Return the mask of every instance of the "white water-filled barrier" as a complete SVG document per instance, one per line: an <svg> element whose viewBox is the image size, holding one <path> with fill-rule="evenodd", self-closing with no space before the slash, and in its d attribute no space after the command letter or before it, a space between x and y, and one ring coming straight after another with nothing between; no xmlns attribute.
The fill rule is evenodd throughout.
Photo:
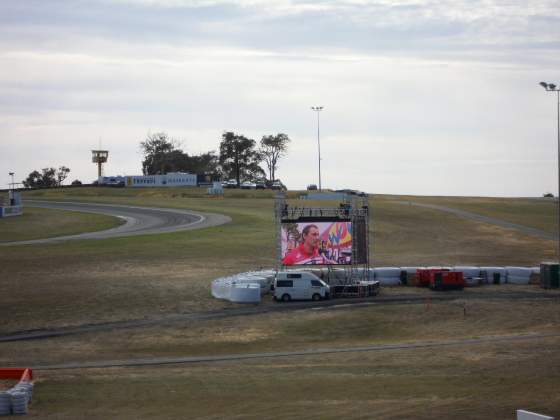
<svg viewBox="0 0 560 420"><path fill-rule="evenodd" d="M230 291L230 296L229 301L236 303L260 303L261 299L261 285L258 283L234 283Z"/></svg>
<svg viewBox="0 0 560 420"><path fill-rule="evenodd" d="M451 271L456 272L463 272L463 277L466 278L479 278L480 276L480 271L481 271L480 267L464 266L454 266Z"/></svg>
<svg viewBox="0 0 560 420"><path fill-rule="evenodd" d="M374 269L374 276L375 280L379 281L381 286L396 286L401 285L401 267L379 267Z"/></svg>
<svg viewBox="0 0 560 420"><path fill-rule="evenodd" d="M275 270L263 270L241 273L231 276L219 278L212 281L211 288L211 293L214 298L227 300L238 303L256 303L260 302L261 297L270 291L270 287L274 279L275 274ZM259 295L257 300L256 294Z"/></svg>
<svg viewBox="0 0 560 420"><path fill-rule="evenodd" d="M506 282L506 269L503 267L480 267L481 272L481 276L487 284L502 284Z"/></svg>
<svg viewBox="0 0 560 420"><path fill-rule="evenodd" d="M525 267L505 267L507 275L507 283L512 284L529 284L530 278L532 273L532 269Z"/></svg>
<svg viewBox="0 0 560 420"><path fill-rule="evenodd" d="M349 279L355 282L377 280L381 286L398 286L404 284L413 285L418 269L442 269L455 272L462 272L466 286L476 286L482 284L502 284L506 283L524 285L530 284L531 278L539 274L540 267L522 267L464 266L444 267L440 266L424 267L388 267L366 268L362 267L348 268L340 268L315 267L305 270L328 282L332 286L339 284L348 284ZM276 273L274 269L263 270L246 272L213 280L211 284L211 292L213 297L239 303L259 303L262 297L270 292ZM2 409L2 401L0 397L0 413Z"/></svg>

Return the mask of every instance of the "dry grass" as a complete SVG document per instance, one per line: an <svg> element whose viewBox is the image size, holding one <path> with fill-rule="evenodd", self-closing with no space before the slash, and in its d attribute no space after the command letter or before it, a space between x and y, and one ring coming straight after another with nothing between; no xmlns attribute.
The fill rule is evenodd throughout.
<svg viewBox="0 0 560 420"><path fill-rule="evenodd" d="M305 310L229 318L218 320L177 322L169 325L100 332L35 341L6 343L2 344L3 353L0 357L0 365L16 363L22 365L171 356L197 356L244 353L302 350L310 348L347 347L398 342L408 342L470 338L481 336L494 336L539 332L560 332L560 316L558 300L548 301L497 301L477 300L469 301L457 300L449 302L421 302L417 304L334 308L325 308L321 310Z"/></svg>
<svg viewBox="0 0 560 420"><path fill-rule="evenodd" d="M139 205L185 208L228 214L233 218L233 223L203 230L151 236L8 248L0 249L0 286L16 292L3 296L4 301L0 308L0 332L157 316L166 314L224 308L233 304L213 300L210 295L210 281L217 277L274 265L273 206L272 194L267 191L227 190L224 199L208 198L202 189L161 189L147 190L85 188L31 192L32 198L127 203ZM445 265L462 264L485 265L534 265L554 257L555 245L552 241L542 241L504 229L466 220L438 211L392 203L395 198L376 197L373 201L372 258L375 265Z"/></svg>
<svg viewBox="0 0 560 420"><path fill-rule="evenodd" d="M513 418L515 408L527 408L553 415L560 415L558 337L543 340L442 348L389 351L158 368L140 368L37 372L37 385L30 418L80 418L194 418L205 419L318 418ZM234 219L232 224L196 231L164 235L0 249L0 280L4 293L0 307L0 332L147 317L236 306L210 298L209 285L212 278L273 264L272 196L271 192L228 190L224 199L209 199L201 189L85 189L32 192L34 198L79 200L194 209L228 214ZM534 302L467 301L467 318L463 314L463 302L379 306L272 314L62 337L55 339L0 344L0 365L22 365L135 357L200 355L333 347L538 332L558 331L560 321L557 301ZM391 203L396 197L376 197L373 202L373 258L376 265L488 264L493 265L533 265L554 255L555 243L535 239L507 230L463 219L437 211ZM464 294L482 294L486 291L538 290L534 287L493 286L466 290ZM521 213L531 227L542 214L541 210L527 205ZM403 292L429 295L426 289L384 289L386 295ZM517 199L505 202L516 207Z"/></svg>
<svg viewBox="0 0 560 420"><path fill-rule="evenodd" d="M294 418L325 419L349 418L354 419L450 418L477 419L514 418L515 409L522 408L557 416L560 412L560 396L556 391L560 374L559 338L550 338L539 341L461 346L436 349L422 349L284 358L242 362L149 368L106 369L63 372L39 372L35 393L36 397L29 416L44 418L108 418L131 419L140 418L241 419L290 419Z"/></svg>

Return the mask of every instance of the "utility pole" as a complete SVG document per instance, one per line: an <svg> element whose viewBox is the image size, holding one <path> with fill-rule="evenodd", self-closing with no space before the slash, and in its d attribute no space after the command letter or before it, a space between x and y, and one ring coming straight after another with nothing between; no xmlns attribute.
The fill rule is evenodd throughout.
<svg viewBox="0 0 560 420"><path fill-rule="evenodd" d="M321 162L320 141L320 120L319 116L320 112L323 108L323 106L314 106L310 108L317 113L317 131L318 153L318 163L319 185L319 191L322 191L321 176Z"/></svg>
<svg viewBox="0 0 560 420"><path fill-rule="evenodd" d="M558 188L559 188L557 196L558 206L558 231L559 235L558 242L558 252L559 264L560 262L560 88L552 83L540 82L539 84L548 92L557 92L557 136L558 166Z"/></svg>

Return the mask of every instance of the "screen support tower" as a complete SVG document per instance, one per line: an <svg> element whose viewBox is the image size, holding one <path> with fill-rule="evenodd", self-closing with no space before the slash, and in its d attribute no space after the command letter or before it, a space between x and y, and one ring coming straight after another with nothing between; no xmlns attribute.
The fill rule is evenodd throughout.
<svg viewBox="0 0 560 420"><path fill-rule="evenodd" d="M102 177L103 173L103 169L102 165L107 162L109 152L106 150L92 150L92 161L93 163L97 163L98 169L98 179Z"/></svg>
<svg viewBox="0 0 560 420"><path fill-rule="evenodd" d="M352 256L350 264L340 265L299 265L290 267L301 269L321 268L325 275L324 279L330 283L343 284L354 284L360 281L371 279L370 271L369 244L370 246L369 228L370 219L368 198L347 194L343 200L336 205L316 207L308 206L305 199L287 202L284 192L276 195L274 210L275 248L276 254L276 262L275 267L277 271L287 268L283 263L282 246L283 224L306 220L319 222L323 221L344 220L351 222L352 249ZM344 276L336 275L344 272ZM340 269L333 270L334 266Z"/></svg>

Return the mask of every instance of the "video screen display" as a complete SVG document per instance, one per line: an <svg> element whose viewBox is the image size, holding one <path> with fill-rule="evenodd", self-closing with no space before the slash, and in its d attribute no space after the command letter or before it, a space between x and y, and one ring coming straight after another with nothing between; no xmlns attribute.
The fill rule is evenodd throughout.
<svg viewBox="0 0 560 420"><path fill-rule="evenodd" d="M281 238L282 260L283 265L347 265L352 264L352 236L351 221L334 221L330 222L320 221L309 221L307 222L282 222L281 229Z"/></svg>

